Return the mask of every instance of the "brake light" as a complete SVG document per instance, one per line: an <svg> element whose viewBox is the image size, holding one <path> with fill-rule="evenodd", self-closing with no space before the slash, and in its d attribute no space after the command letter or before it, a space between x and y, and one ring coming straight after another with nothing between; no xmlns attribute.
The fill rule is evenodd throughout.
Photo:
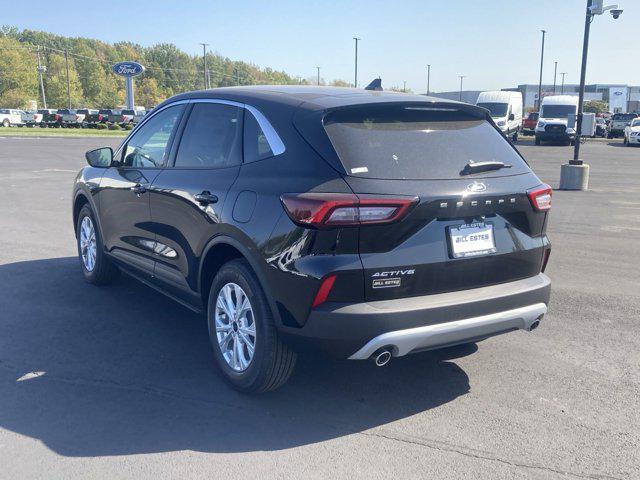
<svg viewBox="0 0 640 480"><path fill-rule="evenodd" d="M124 121L125 119L125 115L123 115L125 114L121 115L121 120Z"/></svg>
<svg viewBox="0 0 640 480"><path fill-rule="evenodd" d="M418 197L390 197L371 195L339 194L330 193L307 193L303 194L285 194L280 197L286 212L293 221L299 225L318 228L325 228L337 226L353 226L375 224L383 224L397 221L404 217L410 209L418 201Z"/></svg>
<svg viewBox="0 0 640 480"><path fill-rule="evenodd" d="M75 115L76 121L79 121L81 116L79 115L81 114L77 114Z"/></svg>
<svg viewBox="0 0 640 480"><path fill-rule="evenodd" d="M62 115L56 114L54 118L55 118L56 122L57 121L61 120L62 117L60 116Z"/></svg>
<svg viewBox="0 0 640 480"><path fill-rule="evenodd" d="M312 308L314 308L318 306L326 301L333 286L336 279L336 274L328 276L324 279L313 301Z"/></svg>
<svg viewBox="0 0 640 480"><path fill-rule="evenodd" d="M545 184L541 186L534 189L528 191L527 194L531 203L535 210L540 211L547 211L551 209L552 190L550 186Z"/></svg>
<svg viewBox="0 0 640 480"><path fill-rule="evenodd" d="M98 121L102 121L103 120L103 116L104 115L100 114L98 116Z"/></svg>

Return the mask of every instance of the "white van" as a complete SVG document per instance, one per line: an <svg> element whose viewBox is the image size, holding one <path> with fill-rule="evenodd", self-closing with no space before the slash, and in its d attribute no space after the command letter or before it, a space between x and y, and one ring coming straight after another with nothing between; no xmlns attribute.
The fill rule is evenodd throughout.
<svg viewBox="0 0 640 480"><path fill-rule="evenodd" d="M517 141L519 132L522 124L523 104L522 96L521 92L515 91L488 91L479 93L476 105L485 108L490 111L491 117L506 137L510 138L514 141Z"/></svg>
<svg viewBox="0 0 640 480"><path fill-rule="evenodd" d="M542 141L557 141L573 145L575 141L576 135L575 129L567 127L568 118L571 114L576 115L578 104L578 96L572 95L556 95L552 96L547 96L543 98L538 121L535 131L535 144L539 146Z"/></svg>

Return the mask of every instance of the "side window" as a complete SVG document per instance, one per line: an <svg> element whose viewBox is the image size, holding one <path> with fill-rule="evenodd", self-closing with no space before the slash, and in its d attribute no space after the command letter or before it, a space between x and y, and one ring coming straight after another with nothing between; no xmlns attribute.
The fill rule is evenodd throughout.
<svg viewBox="0 0 640 480"><path fill-rule="evenodd" d="M244 134L244 158L247 163L270 157L274 155L267 139L262 129L253 114L247 110L245 111Z"/></svg>
<svg viewBox="0 0 640 480"><path fill-rule="evenodd" d="M230 105L211 103L196 103L193 107L181 138L177 152L174 166L178 168L188 167L222 168L241 164L242 108Z"/></svg>
<svg viewBox="0 0 640 480"><path fill-rule="evenodd" d="M160 112L142 126L132 137L128 142L124 150L123 159L123 164L126 166L140 168L156 168L163 165L167 154L167 145L183 109L182 104L167 108Z"/></svg>

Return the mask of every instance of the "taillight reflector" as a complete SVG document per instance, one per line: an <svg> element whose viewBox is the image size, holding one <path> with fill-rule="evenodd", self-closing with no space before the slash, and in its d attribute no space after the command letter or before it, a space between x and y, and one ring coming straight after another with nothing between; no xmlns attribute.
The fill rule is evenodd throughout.
<svg viewBox="0 0 640 480"><path fill-rule="evenodd" d="M552 190L550 186L545 184L541 186L534 189L528 191L527 194L532 205L537 211L547 211L551 209Z"/></svg>
<svg viewBox="0 0 640 480"><path fill-rule="evenodd" d="M314 308L320 305L326 301L333 286L336 279L336 275L330 275L324 279L313 301L312 308Z"/></svg>
<svg viewBox="0 0 640 480"><path fill-rule="evenodd" d="M396 221L403 217L418 200L418 197L390 197L371 195L339 194L328 193L307 193L303 194L285 194L281 196L281 200L289 217L297 224L318 228L325 228L337 226L356 226L366 224L382 224Z"/></svg>

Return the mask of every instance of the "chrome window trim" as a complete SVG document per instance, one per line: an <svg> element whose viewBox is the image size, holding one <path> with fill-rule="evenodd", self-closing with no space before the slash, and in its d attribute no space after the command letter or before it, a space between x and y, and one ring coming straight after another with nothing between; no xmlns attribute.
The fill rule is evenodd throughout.
<svg viewBox="0 0 640 480"><path fill-rule="evenodd" d="M284 144L275 129L266 117L262 113L261 111L251 105L229 100L217 99L191 98L188 103L214 103L234 106L245 109L253 115L265 135L274 157L283 153L284 153L286 149Z"/></svg>

